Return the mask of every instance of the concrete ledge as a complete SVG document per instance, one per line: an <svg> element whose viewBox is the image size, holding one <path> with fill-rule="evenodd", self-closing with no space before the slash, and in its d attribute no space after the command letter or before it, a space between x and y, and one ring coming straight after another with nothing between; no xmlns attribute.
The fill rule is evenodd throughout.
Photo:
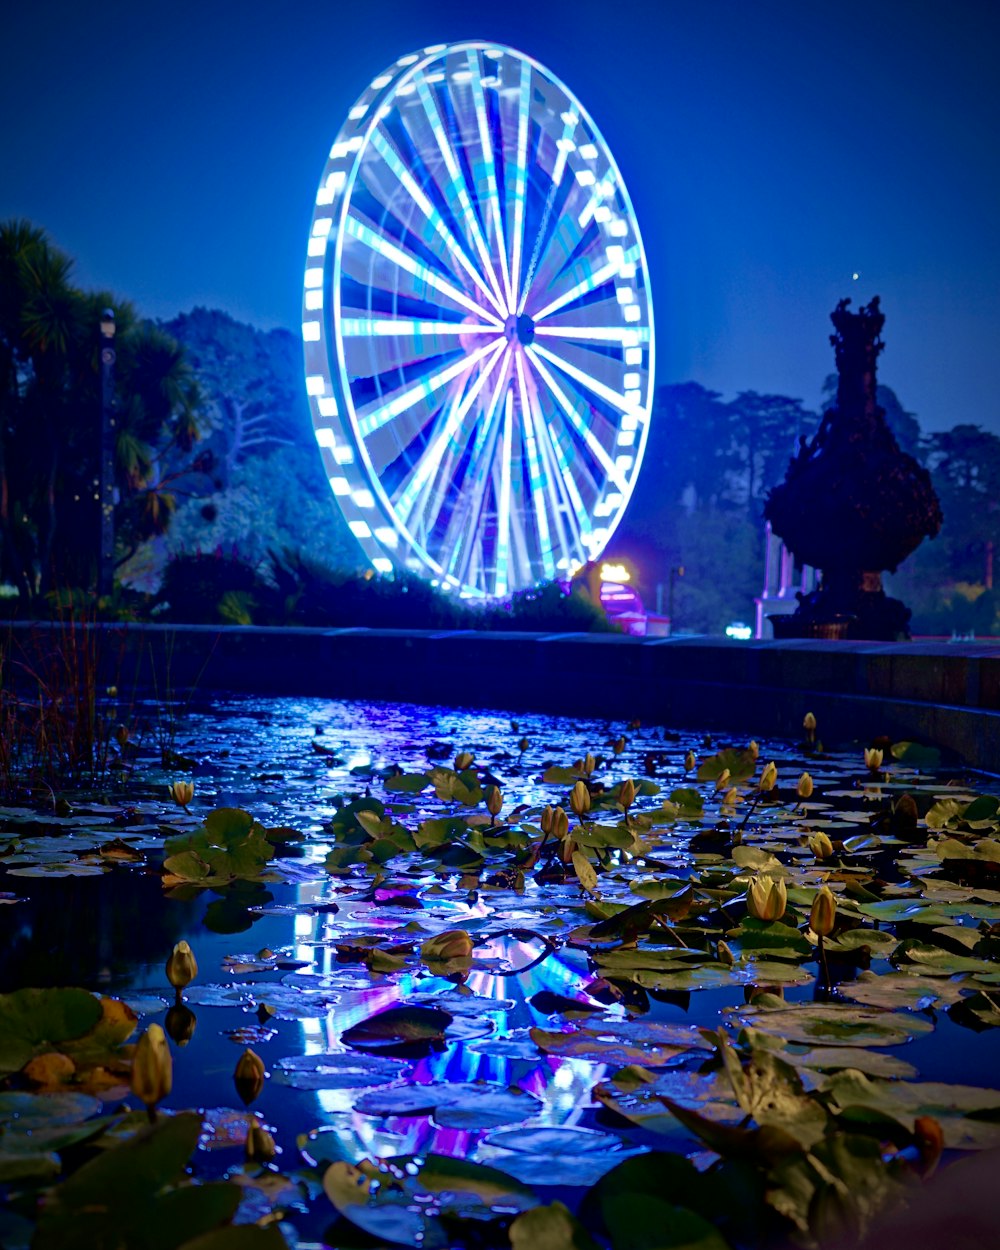
<svg viewBox="0 0 1000 1250"><path fill-rule="evenodd" d="M359 698L625 719L758 735L799 736L804 712L815 712L825 742L867 741L880 734L931 742L954 752L974 767L1000 773L1000 647L987 643L739 642L718 638L634 639L619 635L501 633L497 632L139 625L79 626L75 642L96 658L103 683L169 695L191 690ZM67 627L16 623L0 634L0 654L15 662L3 667L6 680L20 656L34 649L66 649Z"/></svg>

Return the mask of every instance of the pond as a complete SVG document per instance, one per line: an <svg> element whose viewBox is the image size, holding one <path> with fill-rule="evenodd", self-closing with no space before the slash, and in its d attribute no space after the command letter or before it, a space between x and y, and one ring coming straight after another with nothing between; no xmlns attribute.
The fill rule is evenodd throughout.
<svg viewBox="0 0 1000 1250"><path fill-rule="evenodd" d="M995 1030L1000 1021L1000 817L992 779L942 767L931 749L883 742L880 754L826 752L810 727L800 743L734 744L658 727L306 699L221 699L181 708L152 703L101 711L129 726L98 789L0 809L0 1182L9 1185L0 1243L8 1247L122 1244L226 1250L273 1246L731 1246L812 1243L861 1227L943 1162L1000 1145ZM148 1114L129 1087L132 1046L152 1023L167 1031L173 1087ZM180 942L191 945L198 972L174 993L164 967ZM170 784L194 781L186 808L171 800Z"/></svg>

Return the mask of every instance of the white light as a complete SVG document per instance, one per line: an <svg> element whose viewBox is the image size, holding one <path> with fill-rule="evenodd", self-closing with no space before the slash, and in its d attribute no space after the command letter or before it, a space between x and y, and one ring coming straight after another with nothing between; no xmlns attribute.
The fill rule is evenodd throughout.
<svg viewBox="0 0 1000 1250"><path fill-rule="evenodd" d="M338 411L336 400L331 396L323 396L318 398L317 403L317 407L320 415L327 417L337 417Z"/></svg>
<svg viewBox="0 0 1000 1250"><path fill-rule="evenodd" d="M437 72L425 75L425 81L429 84L434 84L444 81L445 76L442 70Z"/></svg>
<svg viewBox="0 0 1000 1250"><path fill-rule="evenodd" d="M648 339L648 331L641 332L633 330L626 330L622 332L622 343L626 348L637 347L644 337Z"/></svg>
<svg viewBox="0 0 1000 1250"><path fill-rule="evenodd" d="M610 234L614 237L625 237L628 233L628 225L626 221L620 217L610 222L608 229Z"/></svg>
<svg viewBox="0 0 1000 1250"><path fill-rule="evenodd" d="M598 152L597 147L591 143L580 145L579 153L582 158L586 160L593 160L597 158Z"/></svg>
<svg viewBox="0 0 1000 1250"><path fill-rule="evenodd" d="M355 504L360 508L372 508L374 505L374 499L372 493L366 489L357 489L352 494L352 498Z"/></svg>
<svg viewBox="0 0 1000 1250"><path fill-rule="evenodd" d="M595 181L595 177L592 171L588 169L582 169L576 171L575 177L581 186L588 186L593 185Z"/></svg>
<svg viewBox="0 0 1000 1250"><path fill-rule="evenodd" d="M608 222L611 217L611 211L607 206L601 205L596 208L593 213L594 219L597 223L602 224Z"/></svg>
<svg viewBox="0 0 1000 1250"><path fill-rule="evenodd" d="M618 446L627 447L633 446L635 441L635 430L625 431L624 429L619 432L616 441Z"/></svg>
<svg viewBox="0 0 1000 1250"><path fill-rule="evenodd" d="M323 291L320 289L313 289L305 292L305 307L309 310L320 310L323 306Z"/></svg>
<svg viewBox="0 0 1000 1250"><path fill-rule="evenodd" d="M418 56L415 54L409 54L402 57L396 62L399 66L407 66L413 64L418 60Z"/></svg>
<svg viewBox="0 0 1000 1250"><path fill-rule="evenodd" d="M447 46L446 44L438 44L429 46L424 49L424 54L433 55L444 51Z"/></svg>
<svg viewBox="0 0 1000 1250"><path fill-rule="evenodd" d="M315 201L318 207L332 204L334 196L332 191L322 186L317 193ZM310 245L314 242L310 239ZM310 249L310 255L314 253Z"/></svg>
<svg viewBox="0 0 1000 1250"><path fill-rule="evenodd" d="M619 270L624 262L624 248L620 245L609 245L605 250L608 262L616 266Z"/></svg>
<svg viewBox="0 0 1000 1250"><path fill-rule="evenodd" d="M627 348L624 353L624 361L626 365L642 365L642 348Z"/></svg>
<svg viewBox="0 0 1000 1250"><path fill-rule="evenodd" d="M382 74L375 78L371 83L371 87L377 90L387 85L391 80L391 75L387 74Z"/></svg>
<svg viewBox="0 0 1000 1250"><path fill-rule="evenodd" d="M629 571L624 564L605 563L601 566L600 575L602 581L620 584L628 583L631 580Z"/></svg>
<svg viewBox="0 0 1000 1250"><path fill-rule="evenodd" d="M359 520L349 521L349 527L353 535L358 538L362 539L371 537L371 530L369 526L365 521Z"/></svg>
<svg viewBox="0 0 1000 1250"><path fill-rule="evenodd" d="M323 284L323 275L324 271L322 267L312 267L305 270L305 288L320 288Z"/></svg>
<svg viewBox="0 0 1000 1250"><path fill-rule="evenodd" d="M302 336L304 341L309 342L319 341L321 336L321 331L320 322L316 321L307 321L302 323Z"/></svg>
<svg viewBox="0 0 1000 1250"><path fill-rule="evenodd" d="M472 80L472 74L470 70L464 69L460 69L452 72L452 80L457 83L466 83Z"/></svg>
<svg viewBox="0 0 1000 1250"><path fill-rule="evenodd" d="M324 394L326 389L325 378L321 375L309 375L306 379L306 384L307 394L311 396L319 396Z"/></svg>
<svg viewBox="0 0 1000 1250"><path fill-rule="evenodd" d="M333 430L327 427L320 427L315 430L315 435L318 446L333 449L336 443L336 438Z"/></svg>
<svg viewBox="0 0 1000 1250"><path fill-rule="evenodd" d="M348 118L349 120L354 121L359 120L364 117L368 110L367 104L358 104L349 111Z"/></svg>
<svg viewBox="0 0 1000 1250"><path fill-rule="evenodd" d="M572 152L576 149L576 145L572 139L566 138L559 138L556 145L559 151L568 153Z"/></svg>
<svg viewBox="0 0 1000 1250"><path fill-rule="evenodd" d="M574 126L578 123L579 119L578 115L571 111L564 111L561 115L561 119L566 126Z"/></svg>
<svg viewBox="0 0 1000 1250"><path fill-rule="evenodd" d="M333 492L337 496L345 496L351 494L351 488L349 483L345 477L331 477L330 482Z"/></svg>
<svg viewBox="0 0 1000 1250"><path fill-rule="evenodd" d="M328 241L326 238L310 238L308 245L308 256L325 256L326 249ZM319 203L319 197L317 197L317 203ZM330 197L332 201L332 192Z"/></svg>
<svg viewBox="0 0 1000 1250"><path fill-rule="evenodd" d="M342 464L349 464L354 462L354 456L351 448L344 445L340 445L334 449L334 458L337 463Z"/></svg>
<svg viewBox="0 0 1000 1250"><path fill-rule="evenodd" d="M641 319L641 310L637 304L631 304L624 307L624 316L626 321L630 322L634 322Z"/></svg>
<svg viewBox="0 0 1000 1250"><path fill-rule="evenodd" d="M393 568L391 560L385 557L376 557L372 559L372 564L376 571L380 573L387 574L391 573Z"/></svg>
<svg viewBox="0 0 1000 1250"><path fill-rule="evenodd" d="M342 170L335 170L329 174L325 184L327 188L334 192L336 192L343 188L346 182L346 172Z"/></svg>
<svg viewBox="0 0 1000 1250"><path fill-rule="evenodd" d="M616 289L617 302L622 306L631 304L634 300L634 292L632 288L628 287L620 287Z"/></svg>
<svg viewBox="0 0 1000 1250"><path fill-rule="evenodd" d="M332 218L328 217L323 217L314 219L312 230L312 235L316 237L325 237L329 234L332 224Z"/></svg>
<svg viewBox="0 0 1000 1250"><path fill-rule="evenodd" d="M738 640L749 640L752 636L753 631L751 627L741 622L734 622L726 627L725 632L726 636Z"/></svg>
<svg viewBox="0 0 1000 1250"><path fill-rule="evenodd" d="M412 81L403 84L397 89L396 96L404 97L413 94L417 88Z"/></svg>
<svg viewBox="0 0 1000 1250"><path fill-rule="evenodd" d="M621 475L627 474L634 462L634 457L630 455L619 455L615 459L616 468Z"/></svg>
<svg viewBox="0 0 1000 1250"><path fill-rule="evenodd" d="M380 527L375 529L374 534L375 539L382 545L391 548L398 547L399 537L396 531L390 527Z"/></svg>
<svg viewBox="0 0 1000 1250"><path fill-rule="evenodd" d="M621 425L622 430L629 430L633 431L637 429L639 424L637 414L633 412L623 414Z"/></svg>
<svg viewBox="0 0 1000 1250"><path fill-rule="evenodd" d="M623 386L626 388L636 388L640 386L640 374L633 372L627 372L623 378Z"/></svg>

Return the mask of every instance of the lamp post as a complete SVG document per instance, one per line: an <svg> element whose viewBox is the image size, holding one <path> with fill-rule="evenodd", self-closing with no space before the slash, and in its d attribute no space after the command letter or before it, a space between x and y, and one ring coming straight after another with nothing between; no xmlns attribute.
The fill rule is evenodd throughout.
<svg viewBox="0 0 1000 1250"><path fill-rule="evenodd" d="M685 576L685 569L683 565L670 567L669 579L668 608L669 634L673 635L674 600L675 584L676 578Z"/></svg>
<svg viewBox="0 0 1000 1250"><path fill-rule="evenodd" d="M115 426L114 369L116 357L114 342L116 327L114 309L107 308L102 311L100 322L101 345L100 358L101 392L100 458L99 500L100 516L99 555L97 589L99 597L112 594L114 579L114 468Z"/></svg>

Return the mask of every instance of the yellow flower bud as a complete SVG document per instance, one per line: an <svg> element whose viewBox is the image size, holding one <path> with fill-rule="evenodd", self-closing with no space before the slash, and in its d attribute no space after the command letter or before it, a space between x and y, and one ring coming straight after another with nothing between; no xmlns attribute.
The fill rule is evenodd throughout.
<svg viewBox="0 0 1000 1250"><path fill-rule="evenodd" d="M775 787L777 780L777 768L775 763L771 760L764 768L758 784L759 790L762 793L771 791Z"/></svg>
<svg viewBox="0 0 1000 1250"><path fill-rule="evenodd" d="M569 829L568 815L561 806L555 809L553 815L552 832L554 837L560 840L564 840L568 837Z"/></svg>
<svg viewBox="0 0 1000 1250"><path fill-rule="evenodd" d="M834 853L833 845L829 837L823 832L819 832L808 839L808 846L818 860L824 860L830 858Z"/></svg>
<svg viewBox="0 0 1000 1250"><path fill-rule="evenodd" d="M426 963L445 962L455 959L466 959L471 956L474 943L468 932L462 929L454 929L437 934L426 940L421 946L421 959Z"/></svg>
<svg viewBox="0 0 1000 1250"><path fill-rule="evenodd" d="M518 746L519 751L522 755L527 750L530 744L527 737L522 737L519 739Z"/></svg>
<svg viewBox="0 0 1000 1250"><path fill-rule="evenodd" d="M132 1093L151 1109L170 1094L172 1086L172 1058L166 1036L162 1027L154 1023L149 1025L137 1044L133 1056L130 1082Z"/></svg>
<svg viewBox="0 0 1000 1250"><path fill-rule="evenodd" d="M734 963L734 956L732 951L728 944L723 941L718 941L716 947L719 960L728 967L732 967Z"/></svg>
<svg viewBox="0 0 1000 1250"><path fill-rule="evenodd" d="M808 711L803 718L803 726L807 733L814 733L817 727L817 723L815 715Z"/></svg>
<svg viewBox="0 0 1000 1250"><path fill-rule="evenodd" d="M570 794L570 805L576 817L582 817L590 808L590 792L584 781L578 780L574 785Z"/></svg>
<svg viewBox="0 0 1000 1250"><path fill-rule="evenodd" d="M474 763L474 757L473 753L466 751L462 751L455 756L454 763L454 771L460 772L469 768Z"/></svg>
<svg viewBox="0 0 1000 1250"><path fill-rule="evenodd" d="M263 1089L266 1073L265 1066L262 1059L252 1050L247 1048L240 1057L235 1068L233 1077L236 1088L245 1105L248 1105L257 1098Z"/></svg>
<svg viewBox="0 0 1000 1250"><path fill-rule="evenodd" d="M194 785L192 781L178 780L170 784L169 791L170 797L180 806L185 809L192 802L194 793Z"/></svg>
<svg viewBox="0 0 1000 1250"><path fill-rule="evenodd" d="M626 743L625 737L618 737L613 744L613 751L615 755L619 755L623 753Z"/></svg>
<svg viewBox="0 0 1000 1250"><path fill-rule="evenodd" d="M588 751L583 761L583 768L582 770L588 778L593 772L596 766L596 761L594 755Z"/></svg>
<svg viewBox="0 0 1000 1250"><path fill-rule="evenodd" d="M755 761L759 758L759 743L755 740L751 740L748 747L749 752Z"/></svg>
<svg viewBox="0 0 1000 1250"><path fill-rule="evenodd" d="M486 795L486 807L491 816L496 817L502 809L503 803L503 796L501 790L495 785L487 786Z"/></svg>
<svg viewBox="0 0 1000 1250"><path fill-rule="evenodd" d="M176 944L166 963L166 976L171 985L178 990L182 990L197 976L198 966L194 955L187 941L181 941Z"/></svg>
<svg viewBox="0 0 1000 1250"><path fill-rule="evenodd" d="M864 753L864 761L867 768L873 772L880 769L883 761L883 750L876 748L865 748Z"/></svg>
<svg viewBox="0 0 1000 1250"><path fill-rule="evenodd" d="M787 902L787 891L784 881L770 876L757 875L751 882L747 891L747 907L752 916L763 921L778 921L784 914Z"/></svg>
<svg viewBox="0 0 1000 1250"><path fill-rule="evenodd" d="M734 807L740 800L740 795L737 787L734 786L728 789L723 796L721 801L723 806Z"/></svg>
<svg viewBox="0 0 1000 1250"><path fill-rule="evenodd" d="M120 724L115 728L114 736L120 748L123 749L130 739L130 732L126 725Z"/></svg>
<svg viewBox="0 0 1000 1250"><path fill-rule="evenodd" d="M836 899L832 891L827 886L823 886L816 894L813 901L810 914L810 926L813 932L819 937L828 937L834 928L837 907Z"/></svg>
<svg viewBox="0 0 1000 1250"><path fill-rule="evenodd" d="M814 785L813 780L808 772L803 772L800 777L797 784L796 789L798 797L804 800L810 798L814 790Z"/></svg>
<svg viewBox="0 0 1000 1250"><path fill-rule="evenodd" d="M554 811L550 805L546 805L540 817L540 825L542 832L547 834L552 832Z"/></svg>
<svg viewBox="0 0 1000 1250"><path fill-rule="evenodd" d="M696 762L696 758L694 752L689 750L685 755L684 764L685 772L690 772L695 768Z"/></svg>
<svg viewBox="0 0 1000 1250"><path fill-rule="evenodd" d="M263 1126L255 1115L249 1127L245 1144L245 1158L247 1162L269 1163L276 1157L277 1149L273 1137Z"/></svg>
<svg viewBox="0 0 1000 1250"><path fill-rule="evenodd" d="M715 790L720 791L726 789L729 783L730 777L730 769L724 768L716 780L715 785Z"/></svg>
<svg viewBox="0 0 1000 1250"><path fill-rule="evenodd" d="M626 812L634 802L636 794L635 782L631 779L626 779L621 784L619 796L619 803Z"/></svg>

